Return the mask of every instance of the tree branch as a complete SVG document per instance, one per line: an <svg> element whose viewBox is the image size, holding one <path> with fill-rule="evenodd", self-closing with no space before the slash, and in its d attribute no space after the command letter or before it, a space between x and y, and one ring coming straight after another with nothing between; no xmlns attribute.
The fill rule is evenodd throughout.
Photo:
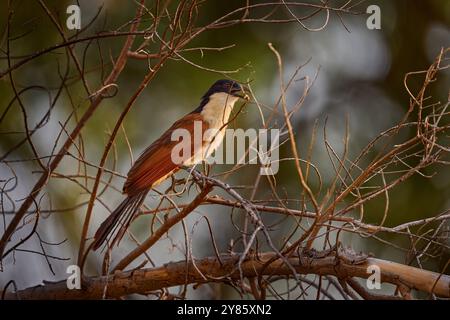
<svg viewBox="0 0 450 320"><path fill-rule="evenodd" d="M0 240L0 263L4 257L3 254L8 243L20 222L33 202L47 182L51 174L57 167L63 158L69 148L84 126L94 113L104 98L103 96L99 94L92 99L90 105L81 118L63 145L46 170L41 176L21 206L12 219ZM135 37L134 35L129 35L126 40L118 59L108 77L105 81L105 86L115 83L118 77L123 70L127 61L127 54L133 44ZM136 20L130 27L130 32L135 32L140 21L139 8Z"/></svg>
<svg viewBox="0 0 450 320"><path fill-rule="evenodd" d="M208 257L187 263L186 261L172 262L160 267L119 272L108 276L84 278L81 290L68 290L65 281L60 281L13 292L4 293L5 299L89 299L116 298L135 293L144 294L161 289L181 285L199 283L240 281L242 272L243 277L257 277L262 271L264 275L292 275L291 268L278 258L276 253L268 252L256 256L251 254L241 265L241 271L236 268L241 256L234 254L223 255L219 257ZM343 279L351 277L367 278L372 274L367 272L370 266L379 266L381 273L381 282L406 285L410 288L438 295L444 297L450 297L450 276L443 275L409 266L380 259L368 258L361 263L355 263L343 257L341 252L339 255L329 254L325 256L307 257L295 255L289 258L290 264L301 274L331 275ZM264 265L273 258L273 262L268 266Z"/></svg>

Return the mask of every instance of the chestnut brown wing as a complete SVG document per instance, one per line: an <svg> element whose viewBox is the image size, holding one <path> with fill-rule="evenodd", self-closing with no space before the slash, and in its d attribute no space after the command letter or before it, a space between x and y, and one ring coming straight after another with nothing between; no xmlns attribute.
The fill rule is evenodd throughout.
<svg viewBox="0 0 450 320"><path fill-rule="evenodd" d="M171 156L172 150L180 141L171 141L171 136L173 131L180 128L186 129L190 133L191 139L191 155L194 155L194 125L195 121L202 121L202 116L198 113L191 113L176 122L159 138L143 151L130 170L126 181L123 188L124 194L133 195L145 190L147 190L161 182L168 176L178 169L180 165L173 163ZM206 125L202 124L202 137L205 130L207 130Z"/></svg>

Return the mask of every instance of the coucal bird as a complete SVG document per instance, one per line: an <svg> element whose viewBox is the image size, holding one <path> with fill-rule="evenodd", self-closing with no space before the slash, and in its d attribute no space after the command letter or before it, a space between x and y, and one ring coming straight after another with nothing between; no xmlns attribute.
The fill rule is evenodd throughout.
<svg viewBox="0 0 450 320"><path fill-rule="evenodd" d="M95 251L107 240L112 240L110 244L112 246L120 241L143 202L149 191L181 168L199 163L208 157L221 143L234 105L240 98L244 98L245 93L242 86L235 81L227 80L217 80L203 96L199 106L194 110L177 121L155 141L143 151L128 173L127 179L123 187L123 193L127 196L101 225L95 234L92 247ZM200 124L202 137L200 143L194 139L190 142L191 152L182 152L179 160L173 161L172 151L179 141L173 141L173 134L177 129L189 133L192 138L194 134L194 129Z"/></svg>

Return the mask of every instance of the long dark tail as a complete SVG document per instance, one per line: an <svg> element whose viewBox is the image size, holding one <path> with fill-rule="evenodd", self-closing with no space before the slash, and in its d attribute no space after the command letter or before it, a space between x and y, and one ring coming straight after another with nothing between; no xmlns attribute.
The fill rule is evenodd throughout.
<svg viewBox="0 0 450 320"><path fill-rule="evenodd" d="M93 250L97 250L107 240L113 240L110 244L111 248L114 244L119 243L129 226L138 210L142 204L148 192L149 191L145 191L132 196L129 196L125 199L122 202L101 225L96 232L94 237Z"/></svg>

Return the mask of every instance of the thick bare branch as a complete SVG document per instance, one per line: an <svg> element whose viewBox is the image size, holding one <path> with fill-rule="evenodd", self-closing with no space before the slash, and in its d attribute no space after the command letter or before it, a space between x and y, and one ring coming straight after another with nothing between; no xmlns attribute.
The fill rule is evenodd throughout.
<svg viewBox="0 0 450 320"><path fill-rule="evenodd" d="M144 295L160 289L179 285L223 281L221 282L239 281L241 276L239 271L235 268L240 259L240 255L221 255L220 260L216 257L203 258L195 261L195 265L191 262L182 261L170 263L158 268L142 269L123 272L117 272L112 275L100 277L84 278L81 290L71 290L67 289L66 281L47 283L43 285L5 294L5 299L91 299L114 298L136 293ZM289 260L299 274L331 275L343 279L351 277L366 278L372 274L367 271L370 266L376 266L380 268L382 282L397 284L401 283L411 288L445 297L450 297L450 277L404 265L374 258L368 258L362 263L354 264L346 259L338 258L334 255L328 255L324 257L312 258L301 258L292 255ZM266 275L292 275L291 269L274 253L264 253L257 256L248 257L241 266L244 277L257 277L262 272ZM268 267L265 266L266 262L274 260Z"/></svg>

